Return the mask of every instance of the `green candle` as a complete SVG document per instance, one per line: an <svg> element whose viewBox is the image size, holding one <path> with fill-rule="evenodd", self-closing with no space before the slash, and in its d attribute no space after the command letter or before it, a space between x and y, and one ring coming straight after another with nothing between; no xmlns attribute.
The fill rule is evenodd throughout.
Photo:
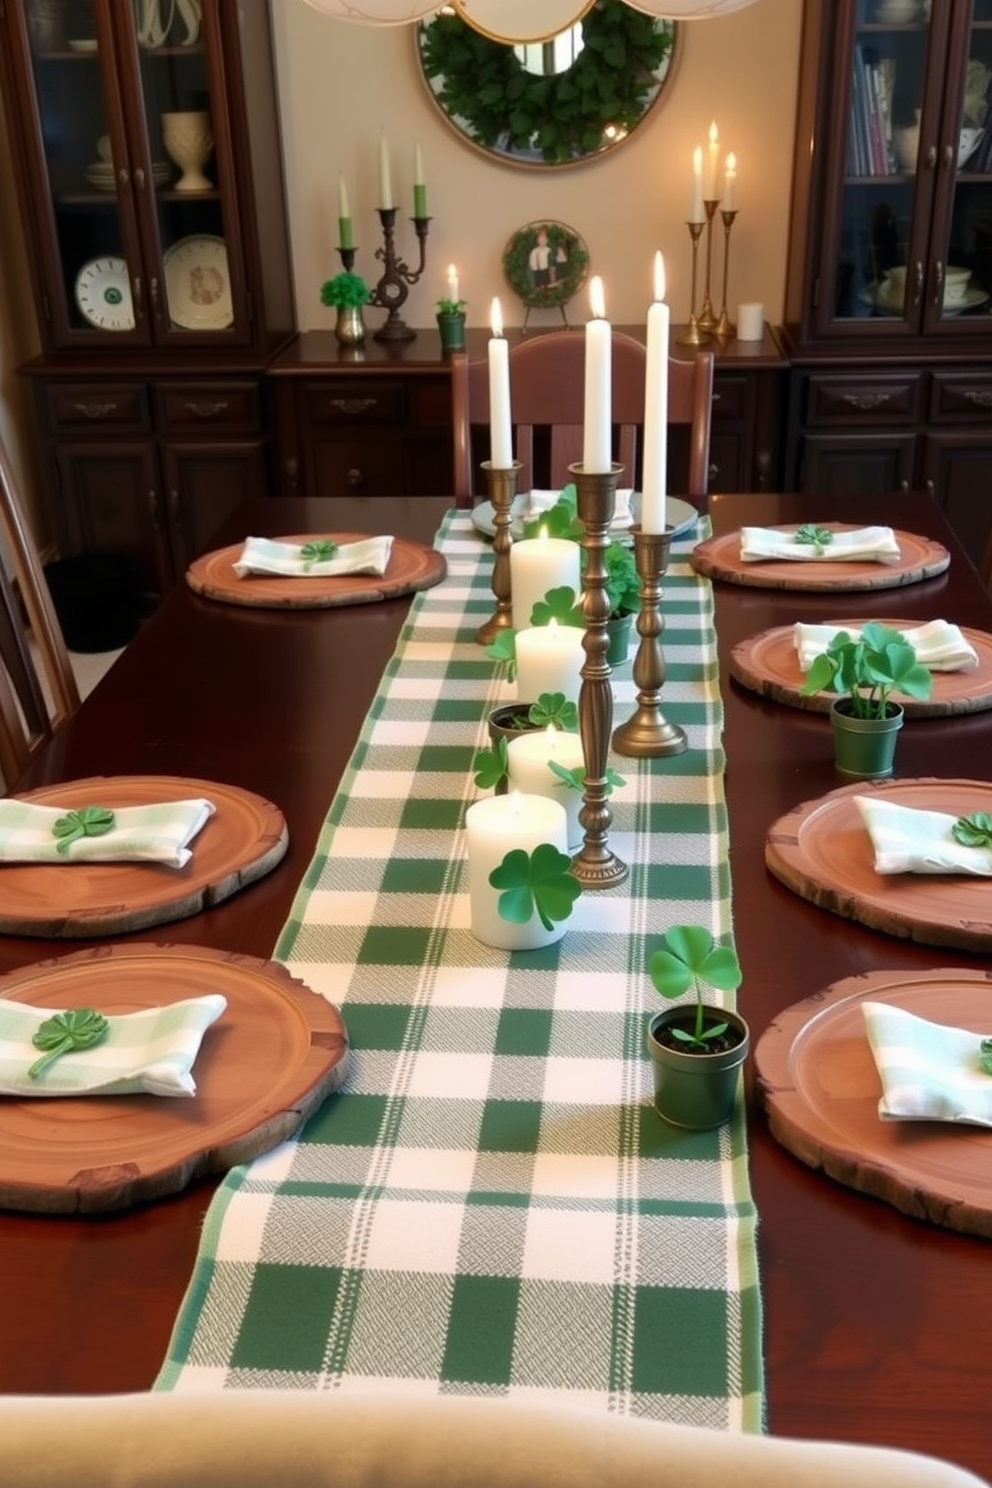
<svg viewBox="0 0 992 1488"><path fill-rule="evenodd" d="M427 217L427 202L421 149L419 142L415 147L414 170L414 217L422 219Z"/></svg>
<svg viewBox="0 0 992 1488"><path fill-rule="evenodd" d="M339 248L351 250L354 246L347 190L343 175L339 175L338 187L339 209L338 220Z"/></svg>

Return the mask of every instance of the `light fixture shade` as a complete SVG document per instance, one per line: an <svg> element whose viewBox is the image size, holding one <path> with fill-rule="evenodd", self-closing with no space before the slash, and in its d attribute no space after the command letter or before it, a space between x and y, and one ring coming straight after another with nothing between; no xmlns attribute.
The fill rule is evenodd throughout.
<svg viewBox="0 0 992 1488"><path fill-rule="evenodd" d="M593 4L593 0L542 0L538 6L531 0L453 0L455 12L468 25L490 39L512 45L535 44L552 38L577 23Z"/></svg>
<svg viewBox="0 0 992 1488"><path fill-rule="evenodd" d="M626 0L632 9L657 17L679 21L711 19L740 9L755 2L752 0Z"/></svg>
<svg viewBox="0 0 992 1488"><path fill-rule="evenodd" d="M312 7L333 18L365 25L382 26L395 26L413 24L438 10L438 0L306 0Z"/></svg>

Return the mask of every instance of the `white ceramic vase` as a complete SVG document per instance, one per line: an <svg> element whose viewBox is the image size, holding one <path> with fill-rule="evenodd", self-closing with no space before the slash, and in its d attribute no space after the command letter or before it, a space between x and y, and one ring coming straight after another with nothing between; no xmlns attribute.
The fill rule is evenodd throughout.
<svg viewBox="0 0 992 1488"><path fill-rule="evenodd" d="M209 113L205 111L182 111L161 114L164 146L169 156L183 173L173 189L179 192L199 192L213 190L213 185L202 172L213 149L213 141Z"/></svg>

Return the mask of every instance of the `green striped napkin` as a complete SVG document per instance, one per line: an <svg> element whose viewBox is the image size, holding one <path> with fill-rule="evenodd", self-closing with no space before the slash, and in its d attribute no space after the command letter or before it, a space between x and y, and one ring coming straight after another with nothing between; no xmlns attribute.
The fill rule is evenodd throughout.
<svg viewBox="0 0 992 1488"><path fill-rule="evenodd" d="M169 1097L193 1097L197 1089L191 1073L205 1031L226 1009L226 997L213 993L164 1006L107 1018L109 1029L105 1040L91 1048L64 1053L32 1080L27 1071L42 1055L31 1039L37 1030L56 1011L0 998L0 1094L19 1096L78 1096L86 1094L109 1095L143 1093Z"/></svg>
<svg viewBox="0 0 992 1488"><path fill-rule="evenodd" d="M380 536L338 546L333 556L321 559L305 556L305 545L252 537L246 538L241 555L234 565L234 571L240 578L251 574L309 578L330 577L352 574L383 575L387 569L393 540L392 536ZM321 541L314 538L315 545Z"/></svg>
<svg viewBox="0 0 992 1488"><path fill-rule="evenodd" d="M781 560L804 561L877 561L883 563L894 563L900 559L900 549L891 528L880 526L834 532L830 544L799 543L791 531L746 526L741 528L741 561Z"/></svg>
<svg viewBox="0 0 992 1488"><path fill-rule="evenodd" d="M957 1122L992 1127L992 1075L983 1070L980 1054L983 1035L931 1022L887 1003L864 1002L862 1006L871 1050L884 1087L878 1110L882 1120L933 1120Z"/></svg>
<svg viewBox="0 0 992 1488"><path fill-rule="evenodd" d="M911 808L870 797L856 796L855 801L874 847L876 872L883 875L902 873L937 874L962 874L974 876L992 876L992 849L962 845L953 837L953 828L958 818L951 814Z"/></svg>
<svg viewBox="0 0 992 1488"><path fill-rule="evenodd" d="M215 810L213 802L200 798L115 809L112 829L99 836L80 836L69 842L53 833L56 822L65 820L71 809L67 807L47 807L16 798L0 798L0 863L34 863L67 864L75 862L149 861L181 869L192 856L189 845Z"/></svg>

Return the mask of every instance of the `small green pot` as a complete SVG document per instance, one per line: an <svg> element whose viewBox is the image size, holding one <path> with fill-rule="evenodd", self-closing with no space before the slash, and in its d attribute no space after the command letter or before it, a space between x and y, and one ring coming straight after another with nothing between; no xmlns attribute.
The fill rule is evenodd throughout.
<svg viewBox="0 0 992 1488"><path fill-rule="evenodd" d="M444 314L440 313L436 317L443 351L451 351L465 349L465 317L464 313L452 314Z"/></svg>
<svg viewBox="0 0 992 1488"><path fill-rule="evenodd" d="M898 733L904 721L902 706L889 702L887 706L887 716L879 719L866 719L855 717L851 711L850 698L834 699L831 705L831 721L833 732L835 766L839 773L852 778L863 779L883 778L892 774Z"/></svg>
<svg viewBox="0 0 992 1488"><path fill-rule="evenodd" d="M729 1119L736 1100L741 1068L749 1050L750 1036L748 1025L738 1013L713 1008L707 1009L714 1020L725 1021L738 1032L741 1041L732 1048L718 1052L685 1052L668 1047L655 1037L655 1031L686 1018L686 1006L680 1005L654 1015L648 1025L646 1040L653 1070L656 1110L663 1120L677 1127L694 1130L708 1130L719 1126Z"/></svg>
<svg viewBox="0 0 992 1488"><path fill-rule="evenodd" d="M606 629L608 640L606 660L611 666L622 664L628 659L631 633L634 619L633 614L621 614L610 618L607 622Z"/></svg>
<svg viewBox="0 0 992 1488"><path fill-rule="evenodd" d="M532 723L526 718L531 704L527 702L519 702L499 706L492 710L488 718L488 728L492 749L496 748L500 737L504 737L507 743L525 733L540 731L540 726ZM504 779L495 789L495 795L507 794L507 783ZM513 719L528 720L515 725Z"/></svg>

